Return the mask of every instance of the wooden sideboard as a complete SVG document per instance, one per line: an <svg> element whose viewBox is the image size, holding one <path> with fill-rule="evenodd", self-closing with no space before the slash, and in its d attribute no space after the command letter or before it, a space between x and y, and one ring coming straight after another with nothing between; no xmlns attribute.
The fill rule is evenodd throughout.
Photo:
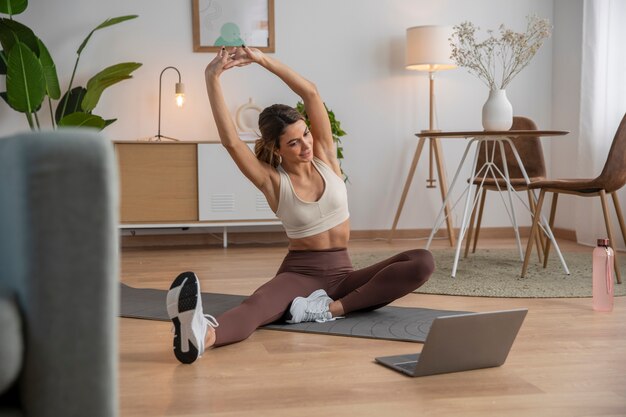
<svg viewBox="0 0 626 417"><path fill-rule="evenodd" d="M269 207L262 193L253 186L241 173L219 142L185 141L181 142L115 141L114 145L119 166L121 202L120 227L126 229L179 227L206 227L217 226L222 228L225 248L227 244L227 228L237 226L279 225L279 221Z"/></svg>

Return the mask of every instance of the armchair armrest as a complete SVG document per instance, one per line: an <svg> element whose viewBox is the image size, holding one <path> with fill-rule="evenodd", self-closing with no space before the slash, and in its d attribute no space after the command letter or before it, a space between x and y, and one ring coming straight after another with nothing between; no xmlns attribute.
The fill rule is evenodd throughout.
<svg viewBox="0 0 626 417"><path fill-rule="evenodd" d="M117 242L118 188L112 143L93 131L78 129L65 129L52 132L27 133L0 139L0 286L15 292L23 315L25 354L20 386L21 405L26 416L117 416L117 359L118 247Z"/></svg>

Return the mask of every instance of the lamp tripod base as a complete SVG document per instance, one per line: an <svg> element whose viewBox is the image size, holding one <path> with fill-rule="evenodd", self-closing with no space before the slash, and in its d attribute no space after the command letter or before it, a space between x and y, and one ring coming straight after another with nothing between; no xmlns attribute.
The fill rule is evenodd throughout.
<svg viewBox="0 0 626 417"><path fill-rule="evenodd" d="M426 188L437 188L437 181L434 177L433 167L434 151L437 146L437 142L433 138L429 138L429 176L426 180ZM421 133L427 133L425 134L432 133L441 132L441 129L430 129L426 130L421 130Z"/></svg>
<svg viewBox="0 0 626 417"><path fill-rule="evenodd" d="M182 140L175 138L159 134L154 136L149 140L152 141L161 142L163 139L178 142Z"/></svg>

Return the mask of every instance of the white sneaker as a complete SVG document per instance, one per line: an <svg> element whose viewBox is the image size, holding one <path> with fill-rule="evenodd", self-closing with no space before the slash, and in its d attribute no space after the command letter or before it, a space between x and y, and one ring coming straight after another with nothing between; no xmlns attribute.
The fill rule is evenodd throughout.
<svg viewBox="0 0 626 417"><path fill-rule="evenodd" d="M204 344L208 326L215 328L218 324L214 317L203 313L199 281L193 272L184 272L177 277L172 284L167 294L167 309L169 317L173 321L175 335L173 340L174 354L179 361L186 364L190 364L203 354L205 348Z"/></svg>
<svg viewBox="0 0 626 417"><path fill-rule="evenodd" d="M333 301L322 288L310 294L308 297L296 297L292 302L290 309L291 319L286 322L291 323L311 322L313 321L321 323L334 320L341 317L333 317L329 310L329 304Z"/></svg>

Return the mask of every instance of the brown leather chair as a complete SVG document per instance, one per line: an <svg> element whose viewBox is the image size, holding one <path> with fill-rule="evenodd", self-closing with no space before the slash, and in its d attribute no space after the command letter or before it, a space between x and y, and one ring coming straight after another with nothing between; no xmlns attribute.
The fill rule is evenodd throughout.
<svg viewBox="0 0 626 417"><path fill-rule="evenodd" d="M541 190L537 205L537 209L540 213L546 192L552 192L553 196L549 224L552 229L556 211L558 196L561 193L585 197L600 196L607 231L611 246L615 249L615 241L613 237L606 196L608 193L612 196L615 209L618 218L622 236L626 242L626 228L616 192L626 184L626 114L622 120L617 130L608 154L607 160L600 175L593 179L572 179L542 180L530 183L529 188ZM525 276L532 247L529 243L526 253L521 276ZM617 282L622 283L616 253L615 260L615 273ZM544 253L544 268L546 264L550 248L550 243L548 239ZM535 216L531 231L531 236L537 229L540 216Z"/></svg>
<svg viewBox="0 0 626 417"><path fill-rule="evenodd" d="M511 140L517 150L531 182L546 179L546 173L544 157L540 137L528 137L520 138L512 137ZM478 185L483 181L483 188L479 197L480 201L472 250L474 254L477 245L485 202L489 191L506 190L507 186L503 179L496 180L490 176L485 178L481 175L474 180L474 184ZM510 181L515 191L522 191L527 190L530 209L534 211L534 199L531 195L518 163L509 144L505 142L504 147ZM530 118L519 116L514 116L511 130L538 130L536 125ZM486 152L490 155L496 142L482 142L477 162L477 171L486 162ZM472 237L476 212L473 210L468 231L464 257L468 256L470 244ZM500 171L504 172L500 149L495 149L494 162ZM544 242L540 235L536 233L535 240L540 258L543 253Z"/></svg>

